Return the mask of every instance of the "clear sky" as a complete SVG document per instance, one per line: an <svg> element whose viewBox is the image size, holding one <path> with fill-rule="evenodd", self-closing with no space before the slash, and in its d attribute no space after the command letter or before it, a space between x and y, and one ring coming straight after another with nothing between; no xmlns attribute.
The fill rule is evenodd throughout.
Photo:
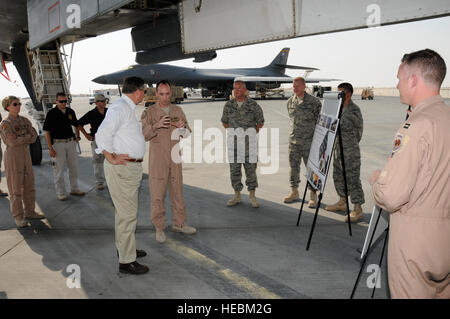
<svg viewBox="0 0 450 319"><path fill-rule="evenodd" d="M291 47L288 64L316 67L321 70L311 73L311 77L337 78L351 82L354 86L395 87L397 83L396 74L400 60L404 53L426 48L436 50L444 59L450 69L450 17L441 18L381 27L320 35L221 50L217 51L217 59L203 63L193 63L191 59L169 62L174 65L205 68L261 67L267 65L283 47ZM90 81L100 75L117 71L135 63L135 55L132 51L130 29L128 29L75 43L72 65L72 77L71 90L72 94L83 93L90 93L90 90L108 87ZM10 75L18 84L13 84L2 78L0 88L0 99L9 94L24 97L28 95L13 65L10 62L7 66ZM287 74L292 76L303 75L303 71L288 70ZM446 76L443 87L450 87L450 75ZM66 54L71 48L66 46Z"/></svg>

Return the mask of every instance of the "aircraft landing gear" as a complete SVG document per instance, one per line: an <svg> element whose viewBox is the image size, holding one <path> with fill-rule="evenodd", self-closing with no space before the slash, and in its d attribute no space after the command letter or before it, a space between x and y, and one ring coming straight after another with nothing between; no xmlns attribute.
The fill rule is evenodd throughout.
<svg viewBox="0 0 450 319"><path fill-rule="evenodd" d="M230 90L226 89L224 92L224 96L226 101L230 100L230 98L231 94L232 94Z"/></svg>

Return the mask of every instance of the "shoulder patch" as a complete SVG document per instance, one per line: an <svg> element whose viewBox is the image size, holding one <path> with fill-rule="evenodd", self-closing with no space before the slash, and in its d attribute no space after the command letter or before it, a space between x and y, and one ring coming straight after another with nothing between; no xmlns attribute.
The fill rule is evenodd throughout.
<svg viewBox="0 0 450 319"><path fill-rule="evenodd" d="M406 145L410 137L401 133L397 133L394 139L393 152L392 150L391 157L393 157L395 153L400 152L402 148Z"/></svg>

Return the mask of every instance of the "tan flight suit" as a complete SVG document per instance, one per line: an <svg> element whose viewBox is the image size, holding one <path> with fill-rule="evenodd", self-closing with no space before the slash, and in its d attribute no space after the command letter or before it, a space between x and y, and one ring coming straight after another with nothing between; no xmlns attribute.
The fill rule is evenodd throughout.
<svg viewBox="0 0 450 319"><path fill-rule="evenodd" d="M27 216L34 213L35 205L35 195L34 176L29 148L29 144L36 142L37 134L29 120L19 115L15 118L9 115L0 123L0 136L7 146L4 155L4 162L6 173L7 182L10 199L10 208L14 218L23 219Z"/></svg>
<svg viewBox="0 0 450 319"><path fill-rule="evenodd" d="M373 193L376 203L390 212L390 225L388 262L389 282L392 298L450 298L450 155L450 107L444 104L441 96L437 95L426 99L414 107L409 119L404 122L398 131L394 140L394 148L378 179L373 185Z"/></svg>
<svg viewBox="0 0 450 319"><path fill-rule="evenodd" d="M149 156L149 176L151 207L150 209L152 222L157 230L161 231L165 229L165 220L164 215L165 211L164 202L167 186L169 183L169 192L172 204L173 220L173 225L182 226L185 224L186 216L186 212L183 194L182 165L173 161L171 157L172 148L180 141L171 139L172 133L177 127L171 125L169 129L163 128L157 129L153 129L153 125L157 123L162 118L168 114L157 103L147 108L143 113L141 118L142 122L142 130L146 141L150 141ZM171 122L176 122L182 119L185 121L186 128L191 131L184 113L180 107L171 103L168 108Z"/></svg>
<svg viewBox="0 0 450 319"><path fill-rule="evenodd" d="M1 166L3 154L2 150L1 139L0 140L0 183L1 181ZM0 113L0 122L2 121L2 117Z"/></svg>

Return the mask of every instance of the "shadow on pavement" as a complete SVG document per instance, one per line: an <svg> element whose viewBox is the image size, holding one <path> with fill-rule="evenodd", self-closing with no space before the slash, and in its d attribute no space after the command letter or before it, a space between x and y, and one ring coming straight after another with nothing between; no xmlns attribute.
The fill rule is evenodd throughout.
<svg viewBox="0 0 450 319"><path fill-rule="evenodd" d="M19 263L35 263L28 268L50 298L262 298L252 287L262 287L274 295L284 298L349 298L359 267L357 248L361 248L367 228L353 224L353 236L349 237L347 225L339 221L319 215L310 250L305 250L314 211L304 206L300 227L296 227L298 209L259 198L260 208L252 209L247 195L243 195L243 202L234 207L226 207L226 203L232 194L225 194L187 185L183 186L187 213L187 223L197 228L197 235L187 236L171 231L172 217L169 199L166 195L166 227L167 242L163 244L156 243L154 229L150 220L150 199L148 187L148 176L144 174L139 195L139 214L136 234L138 248L146 250L149 255L138 261L151 267L149 274L138 276L123 275L118 272L118 263L114 241L114 209L107 190L100 191L96 190L90 158L79 157L79 167L87 167L79 173L80 187L88 193L85 197L71 197L63 202L57 200L54 190L52 168L47 162L35 168L36 200L40 210L46 215L47 220L31 221L31 227L19 230L25 245L14 255L14 250L1 257L10 271ZM73 264L81 266L81 289L68 289L65 281L74 274L66 269ZM0 229L12 232L16 228L8 209L5 215L4 200L0 198L2 211ZM371 291L365 285L367 275L362 278L356 298L369 298ZM379 249L375 249L368 263L378 263ZM27 251L27 247L42 261L40 265ZM36 293L25 291L23 297L37 298ZM376 298L385 298L385 292L378 288ZM253 285L242 285L242 279L249 280ZM6 297L6 291L0 291L0 298ZM43 270L41 265L51 272Z"/></svg>

